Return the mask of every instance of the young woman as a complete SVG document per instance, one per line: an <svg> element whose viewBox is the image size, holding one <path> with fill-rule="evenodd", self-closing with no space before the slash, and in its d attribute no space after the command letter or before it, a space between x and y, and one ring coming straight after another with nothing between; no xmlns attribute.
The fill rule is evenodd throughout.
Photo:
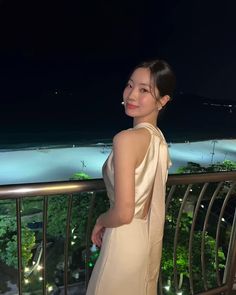
<svg viewBox="0 0 236 295"><path fill-rule="evenodd" d="M119 132L113 139L113 150L103 167L103 175L111 205L109 210L98 217L92 233L92 242L101 248L100 254L92 273L86 295L157 295L157 283L160 264L165 210L165 186L170 162L168 154L168 148L163 135L156 125L159 112L169 101L172 97L175 85L175 77L169 65L164 60L155 60L149 62L145 62L135 68L124 90L123 96L125 113L133 119L133 128Z"/></svg>

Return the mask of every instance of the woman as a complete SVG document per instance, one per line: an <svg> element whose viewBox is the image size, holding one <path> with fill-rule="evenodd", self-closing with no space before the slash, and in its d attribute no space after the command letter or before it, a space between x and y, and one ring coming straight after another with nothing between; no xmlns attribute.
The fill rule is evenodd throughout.
<svg viewBox="0 0 236 295"><path fill-rule="evenodd" d="M167 170L170 163L167 144L161 132L156 126L159 111L167 104L173 93L175 85L175 77L169 65L164 60L155 60L143 63L134 69L124 90L123 95L125 113L133 119L133 128L118 133L113 140L113 150L103 167L103 175L111 205L109 210L98 217L92 233L92 242L101 248L100 254L92 273L86 295L157 295L157 282L160 264L165 210L165 187L167 176Z"/></svg>

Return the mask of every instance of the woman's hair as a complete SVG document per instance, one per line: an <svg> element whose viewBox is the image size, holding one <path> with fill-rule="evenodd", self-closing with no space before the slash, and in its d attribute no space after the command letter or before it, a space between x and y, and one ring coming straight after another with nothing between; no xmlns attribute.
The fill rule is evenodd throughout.
<svg viewBox="0 0 236 295"><path fill-rule="evenodd" d="M153 80L154 84L158 89L161 97L165 95L169 95L171 99L172 97L173 99L173 95L175 88L176 82L176 78L174 73L172 69L168 63L166 61L162 60L153 60L151 61L143 62L137 66L134 70L138 68L147 68L150 70L151 76L152 81Z"/></svg>

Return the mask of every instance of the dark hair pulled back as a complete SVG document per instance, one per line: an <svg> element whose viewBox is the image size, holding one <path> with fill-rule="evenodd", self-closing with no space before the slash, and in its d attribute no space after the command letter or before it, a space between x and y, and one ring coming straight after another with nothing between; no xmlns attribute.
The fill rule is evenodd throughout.
<svg viewBox="0 0 236 295"><path fill-rule="evenodd" d="M166 61L157 59L157 60L148 61L140 63L135 69L140 68L145 68L149 69L151 74L151 78L159 91L161 97L165 95L169 95L171 99L172 97L173 99L173 94L175 89L176 83L176 78L174 73L171 67Z"/></svg>

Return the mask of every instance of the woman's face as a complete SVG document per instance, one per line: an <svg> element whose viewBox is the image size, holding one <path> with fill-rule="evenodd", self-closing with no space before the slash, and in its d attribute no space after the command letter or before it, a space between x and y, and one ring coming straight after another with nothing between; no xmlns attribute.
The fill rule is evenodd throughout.
<svg viewBox="0 0 236 295"><path fill-rule="evenodd" d="M128 116L142 118L146 120L153 117L157 115L160 104L159 101L160 95L158 89L154 85L153 81L151 79L150 70L146 68L137 68L132 74L124 90L123 95L124 104L125 108L125 111Z"/></svg>

